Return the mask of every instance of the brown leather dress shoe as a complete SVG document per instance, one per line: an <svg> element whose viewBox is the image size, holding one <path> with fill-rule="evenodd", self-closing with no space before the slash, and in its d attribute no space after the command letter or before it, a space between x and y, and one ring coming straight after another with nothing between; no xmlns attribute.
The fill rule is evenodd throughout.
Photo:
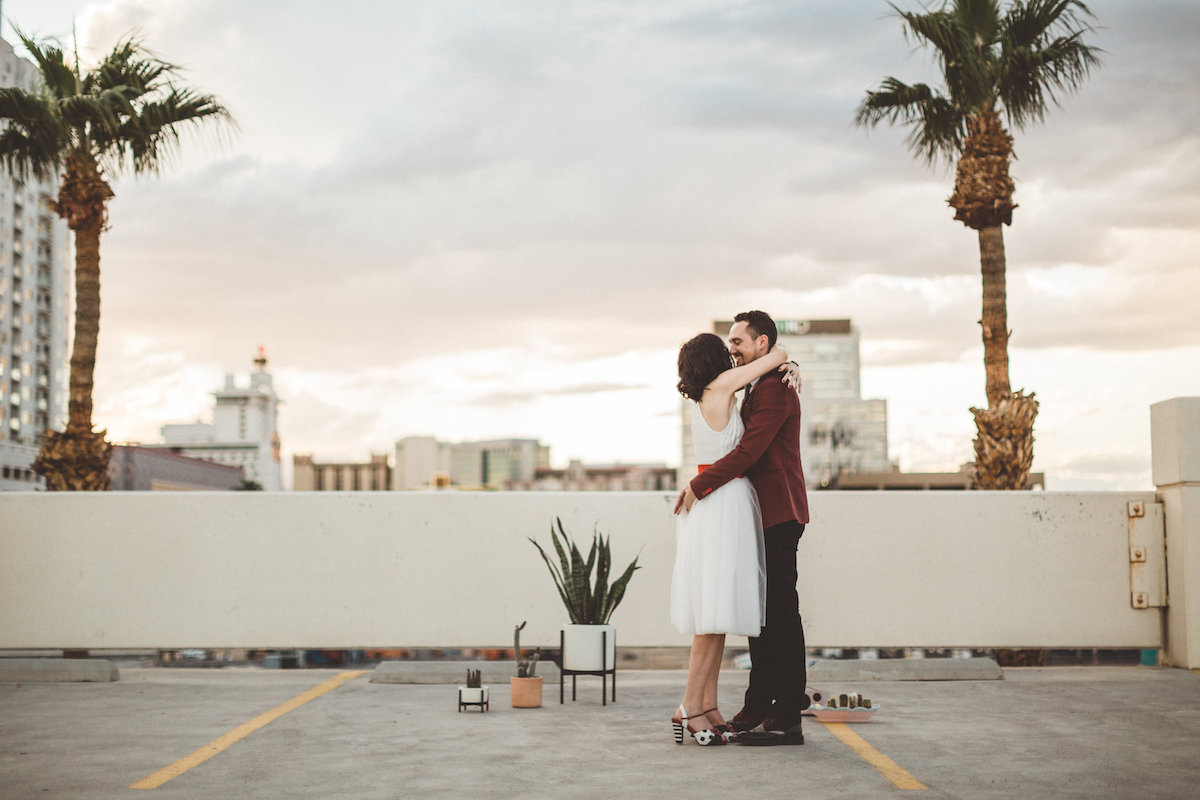
<svg viewBox="0 0 1200 800"><path fill-rule="evenodd" d="M757 727L769 718L769 714L750 711L744 707L728 722L735 733L740 734L751 730Z"/></svg>
<svg viewBox="0 0 1200 800"><path fill-rule="evenodd" d="M738 736L734 741L738 744L753 746L797 745L804 745L804 737L802 731L802 722L797 718L794 722L772 718L768 718L763 722L761 731L749 731Z"/></svg>

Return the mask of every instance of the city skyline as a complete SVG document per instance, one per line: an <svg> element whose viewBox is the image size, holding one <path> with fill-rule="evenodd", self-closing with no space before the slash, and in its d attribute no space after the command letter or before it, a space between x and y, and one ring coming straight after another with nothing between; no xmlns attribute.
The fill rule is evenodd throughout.
<svg viewBox="0 0 1200 800"><path fill-rule="evenodd" d="M908 471L952 470L972 458L970 405L984 405L977 243L946 205L953 171L926 167L904 149L902 130L855 130L853 108L883 76L931 80L930 56L912 50L886 3L710 2L523 4L350 2L325 19L319 6L215 0L9 0L2 31L70 39L73 19L85 61L136 27L152 50L186 67L189 83L222 98L241 130L216 146L185 140L183 156L157 179L119 178L101 254L104 285L94 419L116 441L157 441L160 425L204 418L225 372L249 372L256 347L265 344L280 397L284 465L299 451L324 459L357 458L408 435L430 435L453 441L530 436L551 446L555 462L679 462L675 357L678 345L716 320L755 307L784 319L851 318L862 335L862 395L888 400L890 454ZM1041 125L1015 132L1016 211L1007 238L1013 387L1035 391L1041 403L1034 465L1052 489L1141 489L1149 486L1149 404L1200 391L1200 276L1191 261L1200 239L1200 110L1190 101L1200 70L1190 51L1200 18L1193 2L1090 2L1099 29L1088 40L1105 50L1102 66ZM280 23L305 9L307 25Z"/></svg>

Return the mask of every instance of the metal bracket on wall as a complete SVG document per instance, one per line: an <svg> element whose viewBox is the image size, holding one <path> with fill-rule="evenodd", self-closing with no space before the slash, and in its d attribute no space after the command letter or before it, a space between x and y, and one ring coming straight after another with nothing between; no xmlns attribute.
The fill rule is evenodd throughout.
<svg viewBox="0 0 1200 800"><path fill-rule="evenodd" d="M1167 607L1167 597L1165 525L1162 504L1154 502L1132 501L1128 503L1128 517L1131 607L1141 609Z"/></svg>

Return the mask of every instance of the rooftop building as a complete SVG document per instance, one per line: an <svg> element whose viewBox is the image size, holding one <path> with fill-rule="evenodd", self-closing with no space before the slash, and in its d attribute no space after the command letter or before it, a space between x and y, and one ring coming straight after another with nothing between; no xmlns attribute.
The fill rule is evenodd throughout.
<svg viewBox="0 0 1200 800"><path fill-rule="evenodd" d="M545 491L674 491L677 485L677 469L661 464L624 464L590 465L573 459L565 469L538 468L532 480L516 481L506 488L524 490Z"/></svg>
<svg viewBox="0 0 1200 800"><path fill-rule="evenodd" d="M549 468L549 447L534 439L515 438L457 443L448 443L427 436L401 438L395 445L395 469L393 475L393 488L400 490L454 487L468 489L483 489L502 490L534 479L537 470Z"/></svg>
<svg viewBox="0 0 1200 800"><path fill-rule="evenodd" d="M368 462L316 462L312 454L296 454L293 458L293 491L386 491L392 488L392 471L387 453L372 454Z"/></svg>
<svg viewBox="0 0 1200 800"><path fill-rule="evenodd" d="M273 378L267 370L267 359L264 349L260 347L254 361L255 371L251 373L248 385L238 383L235 375L226 375L223 388L214 392L215 402L213 423L168 424L161 428L164 443L142 445L150 448L167 449L186 456L244 468L245 479L260 484L265 491L277 491L282 489L280 462L280 440L277 430L278 407L281 402L273 387Z"/></svg>
<svg viewBox="0 0 1200 800"><path fill-rule="evenodd" d="M108 468L111 491L182 491L229 490L241 488L244 476L243 468L185 456L165 450L131 445L117 445L113 449Z"/></svg>

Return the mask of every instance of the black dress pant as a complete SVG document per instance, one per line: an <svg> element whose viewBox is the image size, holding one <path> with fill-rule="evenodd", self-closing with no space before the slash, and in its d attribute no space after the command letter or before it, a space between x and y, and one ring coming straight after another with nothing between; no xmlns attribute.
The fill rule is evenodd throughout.
<svg viewBox="0 0 1200 800"><path fill-rule="evenodd" d="M748 639L752 663L749 684L745 697L745 709L785 720L793 718L798 721L802 710L808 707L809 701L806 694L806 656L803 626L798 607L797 580L797 547L806 526L795 520L765 529L764 534L766 582L766 623L759 636Z"/></svg>

